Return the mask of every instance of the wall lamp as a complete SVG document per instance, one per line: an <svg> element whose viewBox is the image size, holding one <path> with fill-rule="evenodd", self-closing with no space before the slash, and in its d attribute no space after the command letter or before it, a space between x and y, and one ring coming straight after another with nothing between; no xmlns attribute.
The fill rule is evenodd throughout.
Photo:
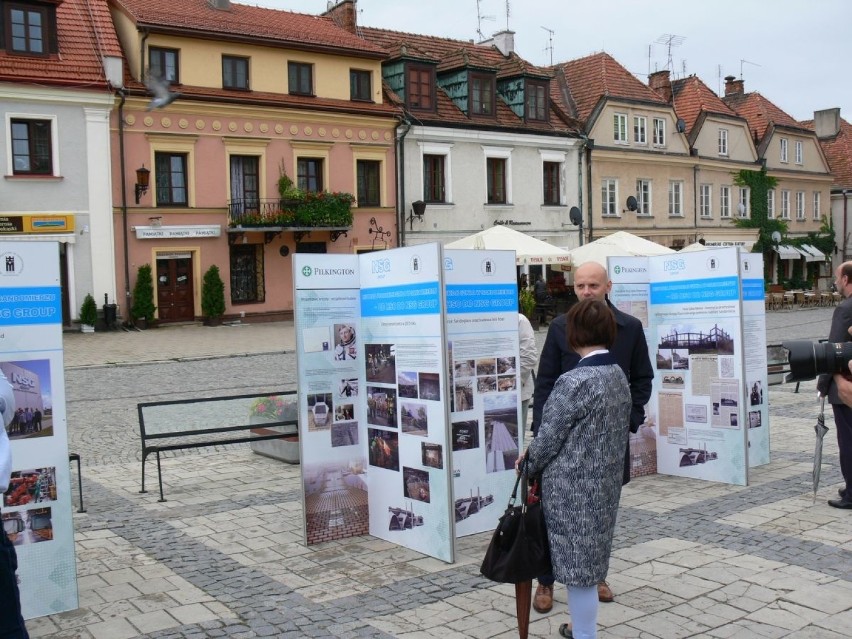
<svg viewBox="0 0 852 639"><path fill-rule="evenodd" d="M412 202L412 206L411 213L407 219L410 224L410 229L414 230L413 229L413 221L416 217L422 224L424 213L425 213L426 203L423 201L419 200Z"/></svg>
<svg viewBox="0 0 852 639"><path fill-rule="evenodd" d="M140 202L140 199L143 194L146 193L149 187L150 171L143 164L142 167L136 170L135 199L137 206Z"/></svg>

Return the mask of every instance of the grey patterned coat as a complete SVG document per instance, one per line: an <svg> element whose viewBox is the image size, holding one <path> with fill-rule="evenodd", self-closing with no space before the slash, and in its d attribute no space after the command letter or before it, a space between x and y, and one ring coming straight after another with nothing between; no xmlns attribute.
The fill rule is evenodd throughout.
<svg viewBox="0 0 852 639"><path fill-rule="evenodd" d="M627 379L611 354L605 353L585 358L572 370L560 376L544 407L540 429L528 448L530 473L542 473L542 499L555 579L564 584L585 587L594 585L606 578L622 482L622 472L628 435L631 397Z"/></svg>

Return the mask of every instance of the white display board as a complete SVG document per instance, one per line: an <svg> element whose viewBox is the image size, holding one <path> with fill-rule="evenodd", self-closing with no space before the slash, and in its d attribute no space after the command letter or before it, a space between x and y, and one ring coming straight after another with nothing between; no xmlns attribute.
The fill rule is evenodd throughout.
<svg viewBox="0 0 852 639"><path fill-rule="evenodd" d="M374 407L366 412L369 473L370 534L449 562L453 562L455 536L449 438L449 396L444 316L442 247L438 244L425 244L360 255L362 331L364 353L364 397Z"/></svg>
<svg viewBox="0 0 852 639"><path fill-rule="evenodd" d="M750 467L768 464L770 460L770 426L767 363L765 290L763 277L764 267L763 256L759 253L748 253L741 250L739 257L742 288L742 315L745 368L745 420L748 430L748 461Z"/></svg>
<svg viewBox="0 0 852 639"><path fill-rule="evenodd" d="M659 473L744 485L748 482L748 431L745 388L747 379L744 361L740 270L740 261L736 247L648 257L650 289L649 322L653 364L655 369L653 410L657 423L657 464Z"/></svg>
<svg viewBox="0 0 852 639"><path fill-rule="evenodd" d="M451 394L450 415L455 504L456 535L461 536L493 529L515 482L514 463L523 447L523 430L520 426L520 388L517 297L515 251L459 250L444 249L444 260L448 366Z"/></svg>
<svg viewBox="0 0 852 639"><path fill-rule="evenodd" d="M59 253L56 242L0 242L0 366L11 384L19 413L8 431L12 446L13 470L9 491L3 496L2 516L4 528L15 546L18 559L22 609L26 619L78 608L78 600L67 438L66 407L63 361L61 295L59 273Z"/></svg>

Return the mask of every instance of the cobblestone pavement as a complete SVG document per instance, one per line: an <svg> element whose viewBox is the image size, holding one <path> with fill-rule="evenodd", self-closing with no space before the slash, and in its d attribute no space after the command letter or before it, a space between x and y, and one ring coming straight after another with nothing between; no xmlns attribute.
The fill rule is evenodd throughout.
<svg viewBox="0 0 852 639"><path fill-rule="evenodd" d="M300 469L252 453L246 445L199 449L167 455L163 469L168 502L158 503L156 493L139 494L140 450L135 405L140 402L296 388L292 323L213 328L187 326L132 333L65 335L70 448L82 455L86 513L75 514L80 609L27 622L33 637L127 638L282 637L516 638L513 587L491 584L477 573L489 537L488 533L458 539L456 564L450 565L368 536L303 547ZM816 405L813 381L794 394L792 384L769 389L772 436L772 463L753 470L748 488L662 476L635 478L623 493L609 578L617 602L600 606L599 636L657 638L705 637L838 638L852 635L852 511L831 510L824 502L835 494L840 481L833 427L826 439L821 489L814 505L810 487ZM831 309L769 313L768 340L821 338L827 330ZM532 612L531 637L556 637L559 624L566 621L564 588L557 588L555 610L545 616Z"/></svg>

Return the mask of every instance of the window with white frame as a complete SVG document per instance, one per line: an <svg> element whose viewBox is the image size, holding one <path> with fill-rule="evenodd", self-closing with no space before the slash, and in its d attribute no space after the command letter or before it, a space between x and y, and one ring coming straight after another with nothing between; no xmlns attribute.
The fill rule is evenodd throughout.
<svg viewBox="0 0 852 639"><path fill-rule="evenodd" d="M636 183L637 215L642 216L649 216L652 214L651 187L651 180L645 179L637 179Z"/></svg>
<svg viewBox="0 0 852 639"><path fill-rule="evenodd" d="M746 187L739 187L738 217L743 218L748 218L750 215L750 189Z"/></svg>
<svg viewBox="0 0 852 639"><path fill-rule="evenodd" d="M785 138L780 138L780 161L785 163L788 162L788 140Z"/></svg>
<svg viewBox="0 0 852 639"><path fill-rule="evenodd" d="M771 189L767 191L767 215L768 219L774 218L775 214L775 189Z"/></svg>
<svg viewBox="0 0 852 639"><path fill-rule="evenodd" d="M781 190L781 219L790 219L790 190Z"/></svg>
<svg viewBox="0 0 852 639"><path fill-rule="evenodd" d="M806 216L805 213L805 191L797 191L796 194L796 204L797 220L804 220Z"/></svg>
<svg viewBox="0 0 852 639"><path fill-rule="evenodd" d="M818 221L821 219L821 194L818 190L813 193L813 220Z"/></svg>
<svg viewBox="0 0 852 639"><path fill-rule="evenodd" d="M451 144L433 143L420 143L423 167L423 200L428 203L447 204L452 202L452 197Z"/></svg>
<svg viewBox="0 0 852 639"><path fill-rule="evenodd" d="M615 113L613 117L613 124L614 128L613 132L614 136L614 142L624 144L628 143L627 132L627 114Z"/></svg>
<svg viewBox="0 0 852 639"><path fill-rule="evenodd" d="M712 203L711 199L712 189L712 185L708 184L701 184L699 194L699 206L700 216L704 218L712 217Z"/></svg>
<svg viewBox="0 0 852 639"><path fill-rule="evenodd" d="M731 218L731 187L727 185L720 186L720 199L719 203L720 209L720 218Z"/></svg>
<svg viewBox="0 0 852 639"><path fill-rule="evenodd" d="M653 118L653 144L656 146L665 146L666 142L666 123L664 118Z"/></svg>
<svg viewBox="0 0 852 639"><path fill-rule="evenodd" d="M803 164L803 143L800 141L796 141L794 149L795 149L795 163L800 165Z"/></svg>
<svg viewBox="0 0 852 639"><path fill-rule="evenodd" d="M647 144L647 118L643 116L634 116L633 120L634 136L634 143L643 145Z"/></svg>
<svg viewBox="0 0 852 639"><path fill-rule="evenodd" d="M669 184L668 194L669 206L669 216L682 217L683 215L683 191L684 185L682 181L670 181Z"/></svg>
<svg viewBox="0 0 852 639"><path fill-rule="evenodd" d="M605 217L613 217L617 216L617 180L613 178L604 178L601 183L602 215Z"/></svg>
<svg viewBox="0 0 852 639"><path fill-rule="evenodd" d="M720 127L718 138L718 151L719 155L726 156L728 155L728 130Z"/></svg>
<svg viewBox="0 0 852 639"><path fill-rule="evenodd" d="M542 162L543 188L543 196L542 203L546 206L559 206L564 204L565 200L564 178L566 154L563 152L540 149L539 152Z"/></svg>
<svg viewBox="0 0 852 639"><path fill-rule="evenodd" d="M482 147L485 155L486 185L486 204L499 204L503 205L512 203L511 156L512 149L500 147Z"/></svg>

